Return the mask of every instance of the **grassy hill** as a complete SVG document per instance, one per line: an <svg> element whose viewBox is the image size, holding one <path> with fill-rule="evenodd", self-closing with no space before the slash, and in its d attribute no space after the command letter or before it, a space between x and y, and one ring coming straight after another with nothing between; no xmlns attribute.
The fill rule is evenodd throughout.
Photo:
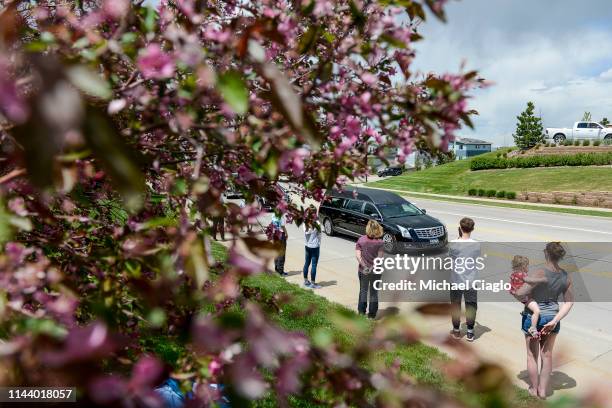
<svg viewBox="0 0 612 408"><path fill-rule="evenodd" d="M419 192L459 195L467 195L467 191L472 188L501 190L518 192L525 191L538 192L559 191L577 192L590 191L612 191L612 167L566 167L486 170L470 171L470 159L457 161L416 172L412 172L368 184L377 187ZM494 152L486 155L495 155Z"/></svg>

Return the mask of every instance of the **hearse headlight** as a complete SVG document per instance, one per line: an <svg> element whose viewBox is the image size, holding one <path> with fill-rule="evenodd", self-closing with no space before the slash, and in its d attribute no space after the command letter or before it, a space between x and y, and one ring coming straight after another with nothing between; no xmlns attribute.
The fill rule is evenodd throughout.
<svg viewBox="0 0 612 408"><path fill-rule="evenodd" d="M409 229L406 228L399 225L397 225L397 227L399 230L401 234L404 238L411 238L411 235Z"/></svg>

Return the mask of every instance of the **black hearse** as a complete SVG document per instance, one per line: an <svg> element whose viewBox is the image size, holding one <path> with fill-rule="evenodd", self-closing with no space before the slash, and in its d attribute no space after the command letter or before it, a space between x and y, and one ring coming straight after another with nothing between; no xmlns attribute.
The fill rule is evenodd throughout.
<svg viewBox="0 0 612 408"><path fill-rule="evenodd" d="M376 189L347 187L342 191L334 190L328 190L319 210L319 217L326 235L332 235L338 233L357 237L363 235L368 221L372 219L377 220L384 228L383 239L385 243L385 249L390 252L405 250L428 249L443 248L447 243L447 232L443 223L437 219L427 215L425 209L420 209L395 193Z"/></svg>

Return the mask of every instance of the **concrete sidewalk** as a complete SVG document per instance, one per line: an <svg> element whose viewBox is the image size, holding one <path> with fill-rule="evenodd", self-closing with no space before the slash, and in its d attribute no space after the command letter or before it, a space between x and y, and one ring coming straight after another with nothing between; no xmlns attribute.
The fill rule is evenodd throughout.
<svg viewBox="0 0 612 408"><path fill-rule="evenodd" d="M551 384L554 394L585 392L596 386L612 386L612 339L609 335L584 330L562 321L562 330L557 340ZM476 331L477 339L472 345L483 358L500 364L507 369L509 375L519 387L527 388L525 340L520 327L522 305L518 303L480 303L478 313ZM328 254L323 247L317 273L317 283L323 287L315 291L318 295L356 310L358 291L358 279L356 273L356 263L353 251L337 254ZM286 257L286 270L289 274L288 281L298 285L303 284L302 269L304 260L303 237L295 228L290 234ZM426 331L432 334L447 334L450 329L450 318L424 318L415 316L416 321L422 322ZM410 313L416 305L411 303L391 304L380 303L379 315L396 309L400 313Z"/></svg>

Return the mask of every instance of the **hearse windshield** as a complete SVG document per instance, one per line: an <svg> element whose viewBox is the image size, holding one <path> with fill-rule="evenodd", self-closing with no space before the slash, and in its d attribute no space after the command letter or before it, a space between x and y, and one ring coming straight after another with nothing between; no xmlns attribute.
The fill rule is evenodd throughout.
<svg viewBox="0 0 612 408"><path fill-rule="evenodd" d="M400 217L409 216L421 215L422 211L411 203L406 201L402 202L399 202L383 204L376 204L379 210L384 218L396 218Z"/></svg>

